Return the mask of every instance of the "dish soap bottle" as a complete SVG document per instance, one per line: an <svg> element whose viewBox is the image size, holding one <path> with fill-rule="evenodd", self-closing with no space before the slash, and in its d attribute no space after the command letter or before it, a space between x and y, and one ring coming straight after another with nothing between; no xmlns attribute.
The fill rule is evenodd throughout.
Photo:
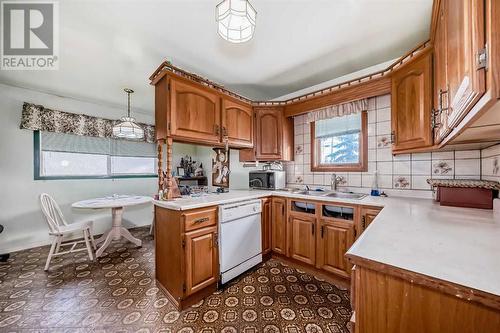
<svg viewBox="0 0 500 333"><path fill-rule="evenodd" d="M380 196L380 192L378 184L378 171L376 170L375 169L374 176L371 191L371 196Z"/></svg>

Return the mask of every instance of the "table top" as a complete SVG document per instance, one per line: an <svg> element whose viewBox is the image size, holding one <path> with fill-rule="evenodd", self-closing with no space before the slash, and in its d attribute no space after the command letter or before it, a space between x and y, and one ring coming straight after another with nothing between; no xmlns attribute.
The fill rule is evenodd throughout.
<svg viewBox="0 0 500 333"><path fill-rule="evenodd" d="M73 203L72 206L73 208L92 209L115 208L145 204L151 202L153 198L146 196L120 195L114 195L107 197L97 198L85 200Z"/></svg>

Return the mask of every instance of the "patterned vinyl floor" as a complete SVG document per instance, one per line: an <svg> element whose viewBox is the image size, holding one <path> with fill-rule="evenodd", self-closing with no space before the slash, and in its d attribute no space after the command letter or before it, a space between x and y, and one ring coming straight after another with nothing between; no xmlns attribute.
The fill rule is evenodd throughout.
<svg viewBox="0 0 500 333"><path fill-rule="evenodd" d="M0 264L0 332L186 332L261 332L265 333L294 332L349 332L348 323L351 313L348 290L341 288L273 259L267 261L193 307L180 312L176 311L157 287L154 278L154 245L147 228L137 228L131 232L143 241L143 248L135 248L131 243L115 242L108 250L108 255L91 264L84 252L58 257L54 260L48 274L42 270L48 251L48 246L13 253L8 263Z"/></svg>

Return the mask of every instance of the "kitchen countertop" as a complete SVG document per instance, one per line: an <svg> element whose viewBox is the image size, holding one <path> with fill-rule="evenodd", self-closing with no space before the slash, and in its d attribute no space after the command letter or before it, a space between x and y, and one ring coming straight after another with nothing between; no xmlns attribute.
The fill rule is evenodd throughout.
<svg viewBox="0 0 500 333"><path fill-rule="evenodd" d="M367 196L361 200L355 199L339 198L316 196L296 194L283 191L259 190L231 190L227 193L214 193L198 197L184 197L176 199L172 201L164 201L154 200L153 203L157 206L173 210L186 210L205 207L215 205L227 204L246 200L257 199L270 196L280 196L308 200L315 200L329 202L337 202L366 205L383 207L386 198Z"/></svg>
<svg viewBox="0 0 500 333"><path fill-rule="evenodd" d="M209 195L198 198L184 198L173 201L154 201L154 205L175 210L184 210L260 198L268 196L280 196L308 200L314 200L384 207L384 208L349 250L348 254L407 270L500 296L500 211L450 207L444 207L429 199L424 199L393 197L387 198L368 196L360 200L322 197L314 197L278 191L232 190L228 193Z"/></svg>

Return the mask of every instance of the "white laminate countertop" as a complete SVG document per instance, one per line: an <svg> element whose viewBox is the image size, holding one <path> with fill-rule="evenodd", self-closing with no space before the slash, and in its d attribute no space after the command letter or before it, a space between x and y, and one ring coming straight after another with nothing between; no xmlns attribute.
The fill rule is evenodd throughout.
<svg viewBox="0 0 500 333"><path fill-rule="evenodd" d="M444 207L429 199L404 198L396 197L385 198L368 196L360 200L306 196L277 191L233 190L228 193L209 195L198 198L184 198L173 201L154 201L154 205L175 210L184 210L260 198L268 196L280 196L308 200L315 200L385 207L349 250L349 254L454 283L500 296L500 211L450 207Z"/></svg>

